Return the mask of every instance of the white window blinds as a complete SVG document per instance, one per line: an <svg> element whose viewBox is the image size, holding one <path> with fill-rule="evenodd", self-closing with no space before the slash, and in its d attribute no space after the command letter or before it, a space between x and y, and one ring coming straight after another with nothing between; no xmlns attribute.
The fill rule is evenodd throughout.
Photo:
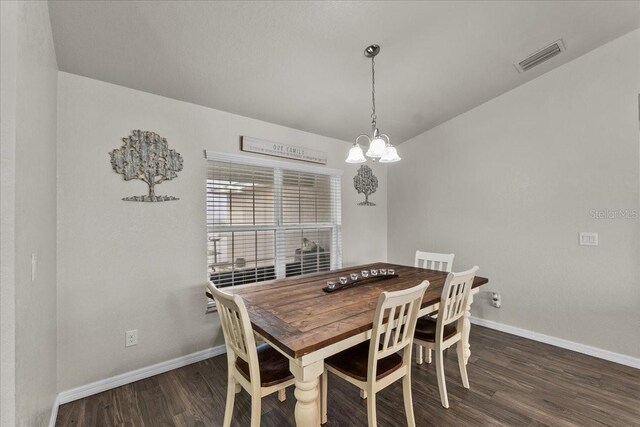
<svg viewBox="0 0 640 427"><path fill-rule="evenodd" d="M263 162L259 165L226 160L208 160L207 171L207 255L209 279L221 287L237 285L333 269L341 267L340 206L340 175L323 173L322 168L314 167L307 171L299 165L288 169L279 162Z"/></svg>

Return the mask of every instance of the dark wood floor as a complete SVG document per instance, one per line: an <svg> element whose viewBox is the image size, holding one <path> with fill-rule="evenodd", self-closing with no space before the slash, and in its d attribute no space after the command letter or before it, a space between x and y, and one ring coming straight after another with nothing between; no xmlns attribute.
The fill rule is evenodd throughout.
<svg viewBox="0 0 640 427"><path fill-rule="evenodd" d="M445 410L440 404L434 365L413 366L413 397L417 426L542 426L640 426L640 370L620 365L474 325L471 334L472 354L468 367L471 390L462 389L454 351L449 351L446 358L446 374L450 408ZM56 426L221 426L223 417L226 387L226 356L222 355L192 365L63 405L59 409ZM366 426L366 402L360 399L357 389L330 374L329 381L328 426ZM401 385L399 381L378 394L378 423L380 427L405 425ZM262 426L294 426L294 390L288 389L286 402L280 404L274 394L262 400ZM249 426L250 400L248 394L242 392L236 396L233 426Z"/></svg>

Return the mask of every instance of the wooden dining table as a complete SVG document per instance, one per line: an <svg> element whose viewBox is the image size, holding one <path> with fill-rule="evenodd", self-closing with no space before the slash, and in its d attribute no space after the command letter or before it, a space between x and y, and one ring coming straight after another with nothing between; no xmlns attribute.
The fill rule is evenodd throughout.
<svg viewBox="0 0 640 427"><path fill-rule="evenodd" d="M412 287L427 279L430 283L421 305L420 315L426 315L437 310L447 273L438 271L385 263L373 263L324 272L226 288L225 292L241 296L245 301L254 331L289 359L290 370L295 377L295 396L297 400L295 410L296 426L320 426L319 399L319 377L323 372L325 359L341 351L370 339L374 315L380 293L387 291L396 291ZM329 280L337 281L339 277L366 270L394 268L397 277L369 281L349 288L327 293L323 290ZM469 316L473 295L479 291L478 287L489 282L487 278L476 276L465 311L462 342L466 364L470 355L469 335L470 327Z"/></svg>

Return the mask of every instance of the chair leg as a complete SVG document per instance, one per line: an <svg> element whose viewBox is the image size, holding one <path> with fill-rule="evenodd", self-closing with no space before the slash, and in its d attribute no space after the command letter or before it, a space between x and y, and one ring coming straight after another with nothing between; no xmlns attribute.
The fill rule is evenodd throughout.
<svg viewBox="0 0 640 427"><path fill-rule="evenodd" d="M224 414L223 427L228 427L231 425L231 421L233 413L234 403L236 391L235 390L238 385L232 375L228 375L228 379L227 396L226 401L226 405Z"/></svg>
<svg viewBox="0 0 640 427"><path fill-rule="evenodd" d="M278 399L280 402L284 402L286 399L286 389L282 388L284 389L279 390L278 393Z"/></svg>
<svg viewBox="0 0 640 427"><path fill-rule="evenodd" d="M376 412L376 393L372 393L368 396L367 403L368 426L369 427L377 427Z"/></svg>
<svg viewBox="0 0 640 427"><path fill-rule="evenodd" d="M427 364L431 364L432 362L432 352L430 349L426 348L425 349L425 361Z"/></svg>
<svg viewBox="0 0 640 427"><path fill-rule="evenodd" d="M425 348L422 346L418 344L416 346L416 364L420 365L423 364L423 353L425 350ZM430 351L428 350L426 350L426 351Z"/></svg>
<svg viewBox="0 0 640 427"><path fill-rule="evenodd" d="M321 382L321 400L320 404L321 424L325 424L327 421L327 407L328 385L328 372L325 370L322 375Z"/></svg>
<svg viewBox="0 0 640 427"><path fill-rule="evenodd" d="M459 367L463 385L464 388L469 389L469 382L466 367L464 355L464 349L461 340L456 345L456 349Z"/></svg>
<svg viewBox="0 0 640 427"><path fill-rule="evenodd" d="M443 353L441 349L436 349L435 352L436 369L437 375L437 380L441 399L442 407L449 408L446 386L444 370L443 361Z"/></svg>
<svg viewBox="0 0 640 427"><path fill-rule="evenodd" d="M367 393L366 391L361 389L359 393L360 393L360 398L363 399L367 399Z"/></svg>
<svg viewBox="0 0 640 427"><path fill-rule="evenodd" d="M251 427L260 427L261 415L261 397L259 391L256 391L251 397Z"/></svg>
<svg viewBox="0 0 640 427"><path fill-rule="evenodd" d="M407 419L407 427L415 427L415 420L412 401L411 380L411 376L409 371L403 378L403 397L406 417Z"/></svg>

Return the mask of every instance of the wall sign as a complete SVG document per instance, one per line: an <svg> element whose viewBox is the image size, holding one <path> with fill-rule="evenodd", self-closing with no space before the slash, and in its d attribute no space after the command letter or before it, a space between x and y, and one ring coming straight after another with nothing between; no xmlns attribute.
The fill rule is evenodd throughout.
<svg viewBox="0 0 640 427"><path fill-rule="evenodd" d="M242 151L298 160L322 164L327 164L327 153L317 150L304 147L296 146L280 143L272 142L250 137L241 136L241 149Z"/></svg>

